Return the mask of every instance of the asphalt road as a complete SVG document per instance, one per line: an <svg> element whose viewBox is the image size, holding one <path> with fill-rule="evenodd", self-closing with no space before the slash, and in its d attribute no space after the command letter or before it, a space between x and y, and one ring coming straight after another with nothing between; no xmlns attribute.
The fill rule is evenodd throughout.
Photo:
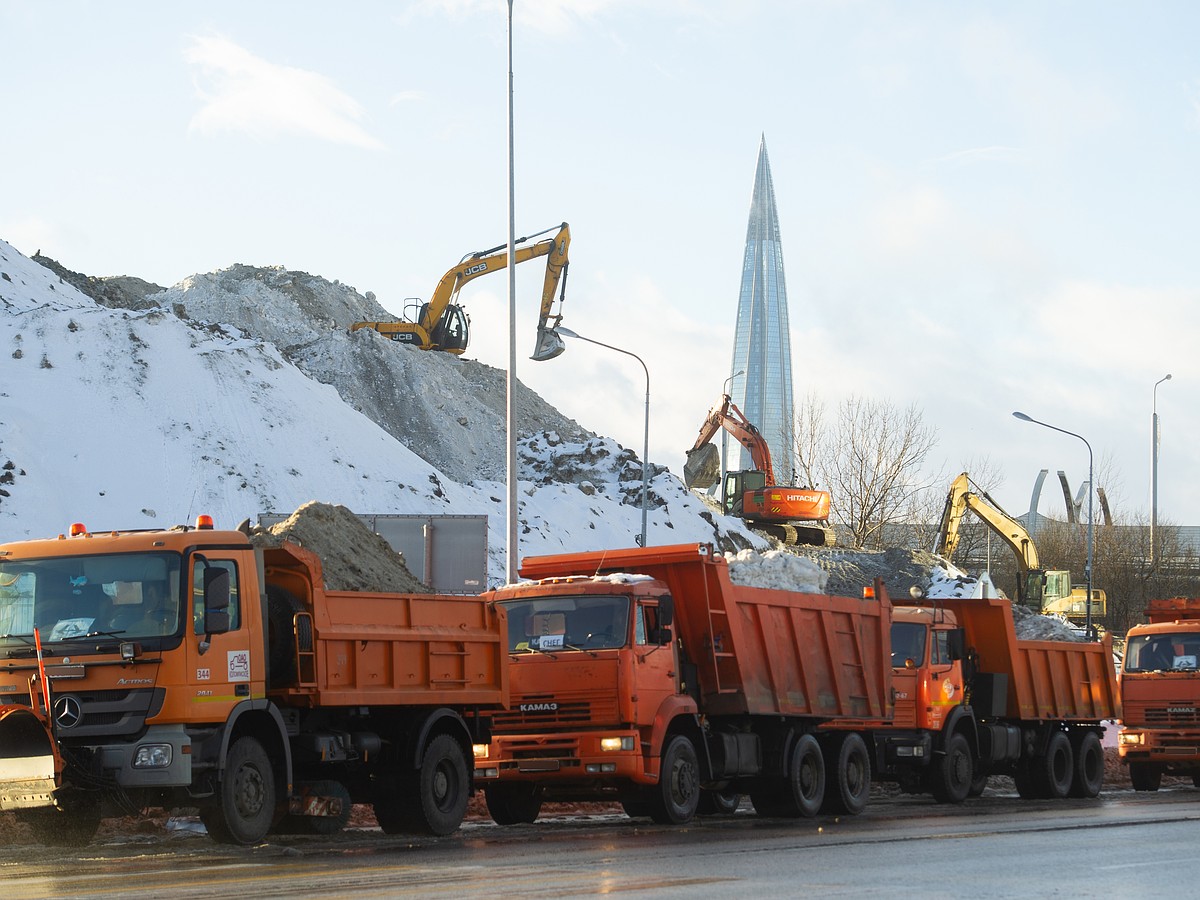
<svg viewBox="0 0 1200 900"><path fill-rule="evenodd" d="M370 830L349 831L334 838L285 837L254 848L221 847L200 834L132 835L73 852L32 845L0 848L0 900L31 898L145 898L472 897L554 898L614 894L629 898L849 896L902 898L1077 897L1183 897L1200 895L1200 856L1195 849L1200 809L1200 792L1189 788L1149 794L1114 792L1094 801L1022 801L1014 796L986 796L957 807L937 806L923 797L876 801L863 817L790 821L761 819L745 808L732 817L704 819L686 828L670 828L620 816L550 817L531 825L504 828L472 821L450 838L401 838Z"/></svg>

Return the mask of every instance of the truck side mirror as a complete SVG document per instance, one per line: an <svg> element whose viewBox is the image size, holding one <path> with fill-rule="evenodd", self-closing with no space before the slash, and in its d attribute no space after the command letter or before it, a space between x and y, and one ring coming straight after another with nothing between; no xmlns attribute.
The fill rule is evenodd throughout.
<svg viewBox="0 0 1200 900"><path fill-rule="evenodd" d="M230 572L223 567L209 566L203 570L203 593L205 616L205 630L208 635L224 633L230 630L230 616L228 611L230 602Z"/></svg>
<svg viewBox="0 0 1200 900"><path fill-rule="evenodd" d="M959 660L964 659L966 655L965 632L964 628L957 628L950 630L947 634L947 648L949 656L951 660Z"/></svg>
<svg viewBox="0 0 1200 900"><path fill-rule="evenodd" d="M661 627L668 628L673 624L673 597L669 594L665 594L659 598L658 609L658 621Z"/></svg>
<svg viewBox="0 0 1200 900"><path fill-rule="evenodd" d="M672 641L673 637L671 627L663 625L655 629L653 636L654 643L660 646L669 645Z"/></svg>

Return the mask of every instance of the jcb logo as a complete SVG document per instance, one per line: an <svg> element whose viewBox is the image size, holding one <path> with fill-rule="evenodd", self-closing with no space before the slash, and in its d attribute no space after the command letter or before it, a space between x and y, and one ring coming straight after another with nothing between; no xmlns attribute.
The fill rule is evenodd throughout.
<svg viewBox="0 0 1200 900"><path fill-rule="evenodd" d="M487 263L479 263L475 265L467 268L463 272L464 277L483 272L487 270Z"/></svg>

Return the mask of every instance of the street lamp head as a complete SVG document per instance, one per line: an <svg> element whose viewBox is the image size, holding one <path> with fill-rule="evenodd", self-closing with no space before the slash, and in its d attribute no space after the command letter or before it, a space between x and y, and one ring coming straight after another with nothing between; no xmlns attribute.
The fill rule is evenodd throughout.
<svg viewBox="0 0 1200 900"><path fill-rule="evenodd" d="M563 336L576 338L580 337L577 333L566 327L558 324L553 330L559 334L563 335Z"/></svg>
<svg viewBox="0 0 1200 900"><path fill-rule="evenodd" d="M1169 372L1164 378L1163 380L1165 381L1167 380L1171 380L1172 376Z"/></svg>
<svg viewBox="0 0 1200 900"><path fill-rule="evenodd" d="M1032 418L1022 412L1014 411L1012 414L1014 417L1020 420L1030 422L1035 422Z"/></svg>

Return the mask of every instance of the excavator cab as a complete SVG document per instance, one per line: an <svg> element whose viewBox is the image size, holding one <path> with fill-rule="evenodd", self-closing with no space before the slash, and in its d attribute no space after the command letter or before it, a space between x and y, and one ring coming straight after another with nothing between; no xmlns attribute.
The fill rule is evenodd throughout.
<svg viewBox="0 0 1200 900"><path fill-rule="evenodd" d="M438 321L434 325L430 333L430 341L434 348L455 354L463 354L469 342L469 318L464 309L456 304L448 304ZM419 321L424 321L428 308L427 303L422 306Z"/></svg>
<svg viewBox="0 0 1200 900"><path fill-rule="evenodd" d="M726 473L723 496L723 511L728 515L739 516L743 514L743 504L745 492L765 489L767 482L766 473L756 470L745 470Z"/></svg>

